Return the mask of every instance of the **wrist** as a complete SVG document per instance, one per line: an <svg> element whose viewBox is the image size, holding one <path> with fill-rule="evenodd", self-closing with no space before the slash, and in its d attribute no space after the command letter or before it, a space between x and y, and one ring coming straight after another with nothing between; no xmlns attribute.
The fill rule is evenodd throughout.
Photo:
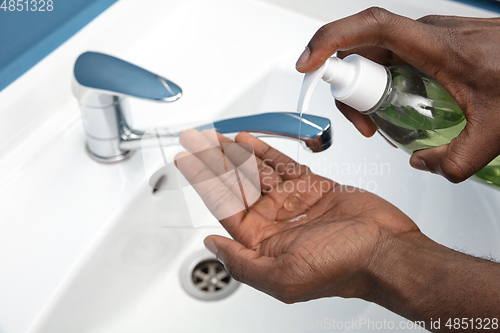
<svg viewBox="0 0 500 333"><path fill-rule="evenodd" d="M395 236L388 236L375 253L368 267L367 271L372 289L364 299L378 304L409 319L426 321L433 317L433 313L426 313L426 309L436 306L436 297L443 289L449 289L445 286L456 265L453 259L458 253L431 240L419 231L414 231Z"/></svg>
<svg viewBox="0 0 500 333"><path fill-rule="evenodd" d="M417 230L388 238L379 247L368 267L368 273L371 289L364 299L378 304L390 310L411 320L424 322L426 328L431 328L430 321L439 319L443 324L461 318L471 318L481 320L499 320L498 311L500 307L500 267L498 263L470 256L447 248L431 240ZM455 331L449 327L434 327L434 331Z"/></svg>

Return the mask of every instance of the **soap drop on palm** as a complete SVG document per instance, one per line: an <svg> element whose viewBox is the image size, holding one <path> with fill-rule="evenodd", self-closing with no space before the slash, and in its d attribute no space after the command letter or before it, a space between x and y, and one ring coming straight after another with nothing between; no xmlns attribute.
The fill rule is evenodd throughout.
<svg viewBox="0 0 500 333"><path fill-rule="evenodd" d="M291 194L293 195L289 195L285 200L283 205L286 210L290 212L292 212L298 209L301 205L302 200L299 194Z"/></svg>

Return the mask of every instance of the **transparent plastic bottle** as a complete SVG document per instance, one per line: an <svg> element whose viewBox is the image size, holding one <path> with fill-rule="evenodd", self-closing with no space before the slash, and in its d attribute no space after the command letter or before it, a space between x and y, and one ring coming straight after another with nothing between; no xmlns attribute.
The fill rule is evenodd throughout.
<svg viewBox="0 0 500 333"><path fill-rule="evenodd" d="M409 153L419 150L446 144L459 135L466 123L466 119L457 103L449 93L438 83L432 78L409 66L396 66L387 68L358 55L354 54L342 59L334 57L328 59L322 67L305 75L304 81L299 100L299 106L307 105L318 82L322 80L330 84L333 97L338 100L371 117L386 138ZM500 189L500 156L474 175L477 178Z"/></svg>
<svg viewBox="0 0 500 333"><path fill-rule="evenodd" d="M385 136L392 142L409 153L422 149L438 146L448 143L460 133L465 126L466 120L460 108L451 95L438 83L432 78L410 66L395 66L389 68L390 77L384 95L378 104L367 112ZM500 187L500 157L498 157L477 173L476 177L490 184Z"/></svg>

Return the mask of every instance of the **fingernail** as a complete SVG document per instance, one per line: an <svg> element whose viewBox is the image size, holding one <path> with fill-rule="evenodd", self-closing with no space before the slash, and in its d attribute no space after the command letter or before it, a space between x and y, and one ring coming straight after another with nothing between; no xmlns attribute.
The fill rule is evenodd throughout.
<svg viewBox="0 0 500 333"><path fill-rule="evenodd" d="M429 170L425 163L422 159L416 157L412 157L410 160L410 165L414 168L423 171L429 171Z"/></svg>
<svg viewBox="0 0 500 333"><path fill-rule="evenodd" d="M205 247L209 250L212 254L217 255L217 249L216 245L214 241L210 239L205 239L204 242Z"/></svg>
<svg viewBox="0 0 500 333"><path fill-rule="evenodd" d="M296 63L296 68L300 68L304 66L308 61L310 56L310 50L307 46L305 49L298 59Z"/></svg>

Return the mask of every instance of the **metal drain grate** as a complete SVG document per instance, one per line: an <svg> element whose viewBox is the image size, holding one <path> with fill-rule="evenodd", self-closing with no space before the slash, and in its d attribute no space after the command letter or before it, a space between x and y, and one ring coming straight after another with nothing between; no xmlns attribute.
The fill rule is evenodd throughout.
<svg viewBox="0 0 500 333"><path fill-rule="evenodd" d="M219 261L213 260L208 260L198 264L194 269L192 274L192 278L194 283L197 288L203 291L211 293L216 292L225 288L226 288L231 279L231 278L223 266Z"/></svg>
<svg viewBox="0 0 500 333"><path fill-rule="evenodd" d="M181 270L181 282L183 287L190 295L199 299L208 301L219 300L228 296L234 292L238 287L240 283L236 280L232 279L224 267L212 254L205 250L203 250L191 255L185 262Z"/></svg>

